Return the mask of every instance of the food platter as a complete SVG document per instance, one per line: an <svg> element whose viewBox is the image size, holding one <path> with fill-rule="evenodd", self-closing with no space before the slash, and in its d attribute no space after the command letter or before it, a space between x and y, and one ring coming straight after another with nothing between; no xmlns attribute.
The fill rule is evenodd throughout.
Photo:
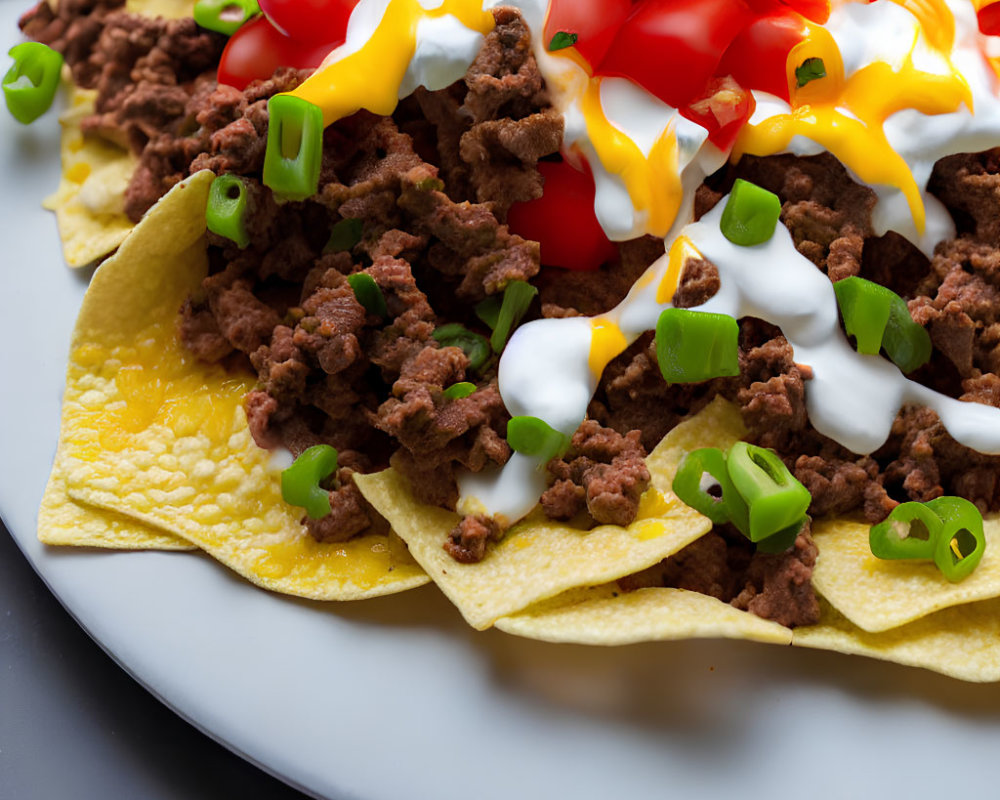
<svg viewBox="0 0 1000 800"><path fill-rule="evenodd" d="M0 164L5 225L4 290L0 294L0 370L5 384L0 396L0 512L19 546L56 596L96 642L152 693L203 731L270 772L316 796L372 798L606 797L611 794L705 795L778 793L807 784L811 796L843 796L862 784L866 793L923 794L954 789L957 768L966 793L990 778L991 754L1000 741L1000 688L962 684L930 673L844 656L733 642L684 642L613 648L555 646L469 629L433 587L360 604L327 605L274 596L243 582L206 558L190 554L69 552L45 548L35 539L36 512L56 443L64 363L72 323L90 271L71 272L62 264L53 221L39 203L58 181L58 125L52 112L28 129L0 115ZM0 0L3 42L13 44L20 2Z"/></svg>

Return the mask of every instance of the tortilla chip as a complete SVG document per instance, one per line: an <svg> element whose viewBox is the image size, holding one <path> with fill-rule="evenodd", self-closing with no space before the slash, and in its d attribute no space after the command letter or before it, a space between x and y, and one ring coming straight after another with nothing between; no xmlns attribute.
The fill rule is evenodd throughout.
<svg viewBox="0 0 1000 800"><path fill-rule="evenodd" d="M685 453L701 448L714 447L726 451L737 441L742 440L748 433L737 407L720 396L716 396L710 403L697 413L675 426L647 458L647 466L651 474L656 474L662 486L670 487Z"/></svg>
<svg viewBox="0 0 1000 800"><path fill-rule="evenodd" d="M199 364L175 339L178 308L207 272L204 211L212 173L205 171L174 188L149 213L113 256L98 268L84 301L74 332L64 401L62 435L53 472L73 501L119 513L185 538L256 584L270 589L313 599L356 599L401 591L429 581L401 547L393 547L389 537L371 535L338 544L318 543L299 522L303 512L282 502L279 469L251 439L241 398L254 385L254 376L228 374L222 367Z"/></svg>
<svg viewBox="0 0 1000 800"><path fill-rule="evenodd" d="M63 76L69 85L69 107L60 115L62 172L59 188L43 201L43 207L55 212L65 261L69 267L84 267L114 252L135 225L124 213L124 194L137 165L137 159L132 153L98 137L84 136L81 130L81 121L93 113L97 92L72 85L67 68ZM194 0L127 0L125 8L127 12L145 16L177 19L193 16Z"/></svg>
<svg viewBox="0 0 1000 800"><path fill-rule="evenodd" d="M946 609L903 626L879 633L869 633L855 626L821 598L821 621L818 625L794 629L792 641L793 645L867 656L896 663L929 669L962 680L974 682L990 682L1000 680L1000 599L993 599Z"/></svg>
<svg viewBox="0 0 1000 800"><path fill-rule="evenodd" d="M153 17L159 16L168 19L179 19L193 16L194 0L126 0L125 9L128 13L139 14L144 16Z"/></svg>
<svg viewBox="0 0 1000 800"><path fill-rule="evenodd" d="M38 537L44 544L96 547L107 549L117 549L196 550L193 545L181 537L149 527L124 515L74 502L66 495L64 482L61 476L54 473L50 476L38 515Z"/></svg>
<svg viewBox="0 0 1000 800"><path fill-rule="evenodd" d="M1000 520L992 517L984 526L988 546L976 570L961 582L953 583L947 580L932 562L881 560L872 555L869 545L869 525L852 521L822 521L813 523L812 534L820 552L812 579L814 588L853 624L866 631L879 632L900 626L945 608L1000 596Z"/></svg>
<svg viewBox="0 0 1000 800"><path fill-rule="evenodd" d="M95 137L85 137L80 129L81 119L93 113L96 91L74 88L70 89L70 106L61 116L62 134L61 147L62 175L58 189L43 202L44 207L55 212L65 260L70 267L85 266L113 252L122 242L135 225L124 215L124 193L136 165L136 158L127 151Z"/></svg>
<svg viewBox="0 0 1000 800"><path fill-rule="evenodd" d="M569 592L516 614L496 621L497 628L511 634L550 642L595 645L622 645L648 641L663 641L694 638L728 638L789 645L793 639L791 630L779 624L737 609L710 596L675 588L649 588L623 593L612 585Z"/></svg>
<svg viewBox="0 0 1000 800"><path fill-rule="evenodd" d="M474 628L485 629L501 618L575 587L599 585L646 568L675 553L710 530L712 522L678 500L669 489L675 467L705 425L712 427L704 436L724 436L713 428L727 412L718 402L708 411L675 427L647 459L653 484L643 497L638 518L629 526L601 525L588 531L550 520L538 509L508 531L499 543L488 547L486 557L477 564L459 564L446 553L442 546L461 518L452 512L423 505L414 498L405 479L391 469L376 475L356 476L355 481L368 501L386 518L409 547L411 553Z"/></svg>

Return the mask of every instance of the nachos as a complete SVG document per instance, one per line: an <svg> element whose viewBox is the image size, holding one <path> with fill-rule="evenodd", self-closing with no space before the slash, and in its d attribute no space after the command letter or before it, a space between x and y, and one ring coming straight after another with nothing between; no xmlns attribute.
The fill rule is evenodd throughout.
<svg viewBox="0 0 1000 800"><path fill-rule="evenodd" d="M74 336L60 448L41 519L42 535L65 544L82 517L87 542L202 548L265 587L326 599L365 597L435 581L472 624L550 640L609 644L695 636L731 636L864 653L980 681L1000 678L991 611L1000 592L995 546L1000 413L997 408L994 151L1000 132L988 9L962 1L825 3L762 0L722 4L610 2L598 19L571 3L363 2L332 4L321 22L293 4L242 8L238 21L207 4L174 21L124 12L115 4L39 6L23 19L24 31L65 53L74 81L95 96L69 123L76 141L118 147L123 158L64 203L100 210L99 193L135 228L97 272ZM73 21L84 17L101 29L91 49L75 46Z"/></svg>

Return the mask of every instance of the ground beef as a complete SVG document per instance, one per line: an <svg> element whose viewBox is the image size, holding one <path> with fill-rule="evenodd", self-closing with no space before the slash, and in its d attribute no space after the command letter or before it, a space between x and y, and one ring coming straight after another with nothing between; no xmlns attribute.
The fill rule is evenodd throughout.
<svg viewBox="0 0 1000 800"><path fill-rule="evenodd" d="M598 315L611 309L623 300L634 283L653 262L664 254L663 240L649 236L618 244L619 255L617 260L592 271L579 271L554 269L543 272L536 283L539 287L544 317L591 316Z"/></svg>
<svg viewBox="0 0 1000 800"><path fill-rule="evenodd" d="M135 221L174 185L199 169L211 169L217 173L258 174L262 171L266 141L267 123L266 102L275 94L293 89L305 78L306 72L282 68L269 80L255 83L242 92L215 83L213 71L198 78L180 116L161 133L151 136L141 150L138 164L126 192L126 214ZM259 203L273 202L269 193L257 190L254 199ZM154 87L150 87L154 100L162 95Z"/></svg>
<svg viewBox="0 0 1000 800"><path fill-rule="evenodd" d="M945 204L955 221L960 237L995 245L1000 241L1000 219L994 211L1000 204L1000 147L978 153L967 153L944 157L935 165L928 187Z"/></svg>
<svg viewBox="0 0 1000 800"><path fill-rule="evenodd" d="M44 43L63 54L65 61L72 71L74 82L91 89L96 81L96 71L89 63L108 16L124 7L124 0L62 0L57 4L41 0L37 5L23 15L19 22L22 32L30 39Z"/></svg>
<svg viewBox="0 0 1000 800"><path fill-rule="evenodd" d="M336 487L330 490L329 496L332 512L316 521L305 516L302 521L313 537L322 542L336 542L345 541L362 532L388 534L390 528L389 524L365 499L351 478L353 470L342 466L336 473Z"/></svg>
<svg viewBox="0 0 1000 800"><path fill-rule="evenodd" d="M685 263L680 280L671 301L675 307L685 309L693 308L702 305L714 296L721 285L720 277L717 269L713 263L701 258L695 258Z"/></svg>
<svg viewBox="0 0 1000 800"><path fill-rule="evenodd" d="M825 153L817 156L805 157L781 155L764 158L747 156L728 169L723 170L711 179L712 195L703 191L698 204L698 213L705 213L729 189L736 178L748 180L777 194L782 202L781 222L789 229L798 250L836 281L860 273L865 239L872 236L871 214L876 198L872 190L853 181L846 170L834 156Z"/></svg>
<svg viewBox="0 0 1000 800"><path fill-rule="evenodd" d="M554 482L541 498L542 507L551 519L568 520L585 510L594 522L602 524L629 525L635 518L640 497L649 484L650 476L645 464L646 452L640 441L640 432L635 430L623 435L592 420L586 420L574 434L568 451L560 457L551 460L547 468Z"/></svg>
<svg viewBox="0 0 1000 800"><path fill-rule="evenodd" d="M490 465L503 465L511 454L503 434L508 417L494 379L467 397L449 400L443 398L443 388L464 380L468 359L462 351L455 347L437 348L428 347L406 364L400 378L393 386L393 395L377 409L375 425L403 446L392 463L408 478L418 500L454 509L459 496L453 469L460 465L477 473Z"/></svg>
<svg viewBox="0 0 1000 800"><path fill-rule="evenodd" d="M200 357L211 361L242 359L260 379L245 401L251 432L262 447L286 446L294 455L319 442L337 447L341 466L367 472L393 465L407 478L418 500L453 509L458 497L455 468L477 471L504 464L511 454L505 439L507 415L496 385L496 359L474 370L462 348L439 343L432 335L444 319L489 334L472 310L477 301L502 291L511 280L531 280L539 271L538 245L514 235L499 221L510 201L537 196L541 184L534 163L559 149L562 122L550 110L520 16L500 9L497 27L464 81L438 93L423 92L392 118L360 112L326 128L319 194L307 201L279 205L260 183L266 133L266 98L295 85L303 75L286 70L241 92L219 86L194 96L187 111L197 123L190 136L163 140L167 161L188 159L187 171L203 168L243 175L247 189L249 245L241 250L227 240L210 234L210 274L181 310L180 339ZM307 526L325 541L338 541L383 523L358 495L347 473L331 496L334 514ZM385 298L387 315L378 317L360 305L346 277L361 272L371 277ZM467 521L448 552L467 561L483 553L482 526ZM454 102L466 110L462 133L437 129L435 119L421 110ZM359 240L331 253L327 243L336 226L354 225ZM446 169L438 149L426 143L459 137L459 160ZM511 192L498 200L488 184L501 180L501 164L511 176ZM467 380L477 389L463 398L446 398L444 389ZM147 200L156 197L156 162L150 162ZM465 163L457 190L447 181ZM611 506L607 486L597 505ZM477 202L484 192L494 197L489 203Z"/></svg>
<svg viewBox="0 0 1000 800"><path fill-rule="evenodd" d="M596 393L588 408L588 416L624 435L634 430L640 431L641 443L648 452L682 419L699 411L717 395L733 398L739 386L739 378L722 378L695 384L667 384L663 379L657 361L653 332L642 335L628 348L606 367Z"/></svg>
<svg viewBox="0 0 1000 800"><path fill-rule="evenodd" d="M818 601L811 587L811 576L818 553L807 523L790 548L780 554L769 554L755 551L755 546L731 526L718 527L672 556L646 570L619 580L617 585L625 591L655 586L679 588L712 596L735 607L790 627L814 624L820 619Z"/></svg>
<svg viewBox="0 0 1000 800"><path fill-rule="evenodd" d="M501 222L512 204L541 196L542 179L534 167L538 160L558 152L562 137L562 117L548 105L548 96L531 50L530 33L516 10L503 7L493 12L497 23L465 77L464 84L452 91L430 92L419 88L403 106L401 127L425 147L421 151L426 159L438 165L448 194L453 200L484 203Z"/></svg>
<svg viewBox="0 0 1000 800"><path fill-rule="evenodd" d="M808 526L797 537L792 547L784 553L776 554L755 553L742 580L743 588L731 601L733 606L789 627L794 627L814 624L819 621L819 610L818 601L811 585L811 577L815 564L818 550L809 533Z"/></svg>
<svg viewBox="0 0 1000 800"><path fill-rule="evenodd" d="M500 538L502 534L502 529L496 520L491 517L483 515L470 515L462 518L460 522L451 532L443 547L457 562L466 564L477 563L484 558L487 544Z"/></svg>
<svg viewBox="0 0 1000 800"><path fill-rule="evenodd" d="M60 1L55 12L43 1L20 20L25 34L62 52L78 86L96 90L95 114L81 121L83 133L101 137L135 153L140 160L125 196L125 213L136 222L156 199L189 174L191 160L207 147L210 130L201 128L196 120L198 110L215 88L215 69L227 40L223 35L198 27L191 18L172 20L135 15L119 10L122 2Z"/></svg>

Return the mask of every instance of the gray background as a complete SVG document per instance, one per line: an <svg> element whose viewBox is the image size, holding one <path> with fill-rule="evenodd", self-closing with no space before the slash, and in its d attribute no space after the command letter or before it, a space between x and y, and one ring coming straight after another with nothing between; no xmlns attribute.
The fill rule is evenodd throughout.
<svg viewBox="0 0 1000 800"><path fill-rule="evenodd" d="M145 800L195 800L233 797L275 800L304 800L305 796L249 764L188 724L142 688L95 644L59 604L27 562L5 528L0 525L0 798L7 800L138 798Z"/></svg>

